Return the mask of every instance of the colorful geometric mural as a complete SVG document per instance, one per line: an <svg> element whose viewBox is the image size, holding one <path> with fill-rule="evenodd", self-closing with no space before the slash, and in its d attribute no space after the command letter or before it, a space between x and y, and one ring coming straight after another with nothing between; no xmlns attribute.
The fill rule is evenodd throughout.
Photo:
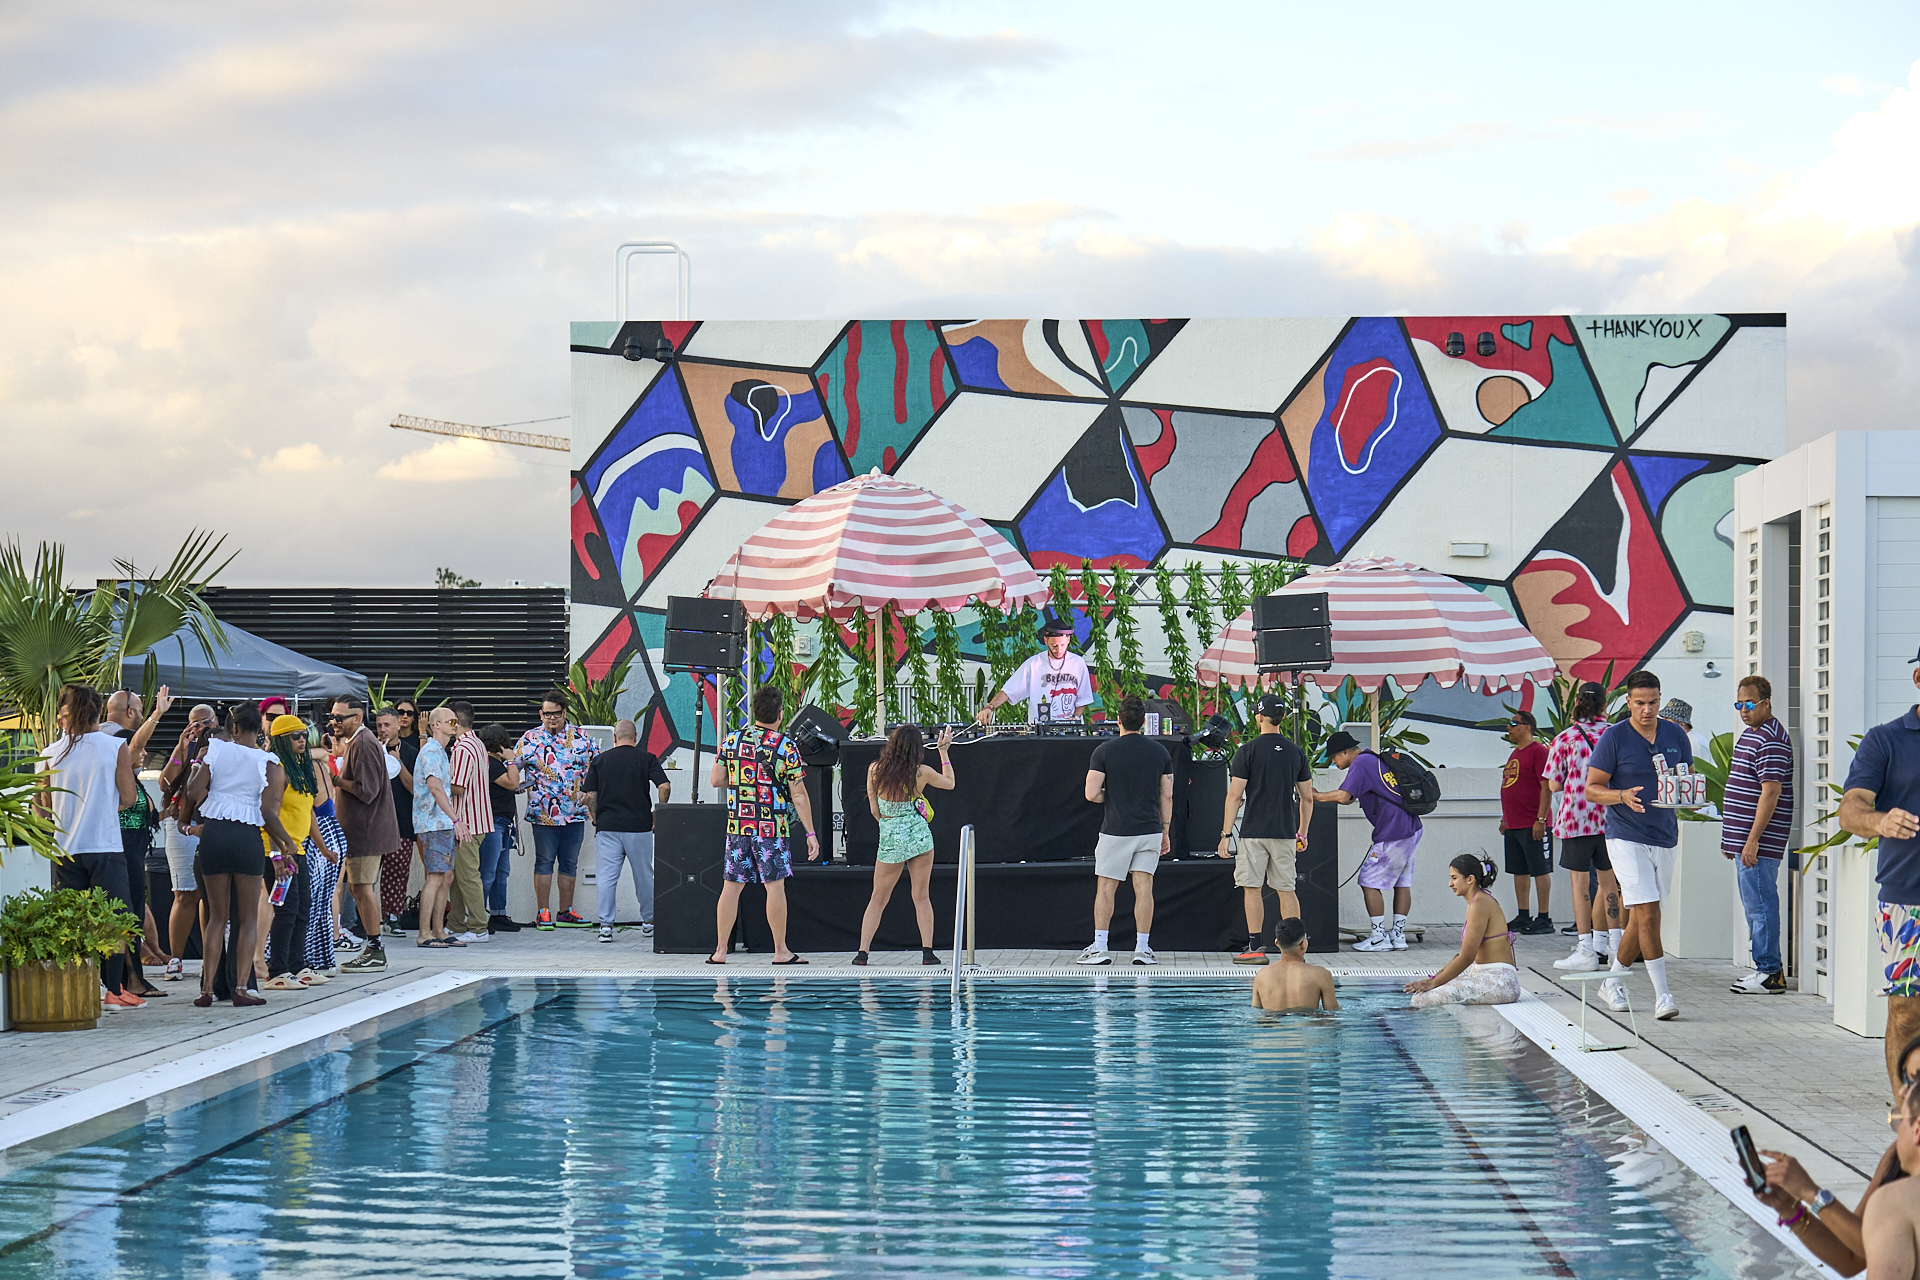
<svg viewBox="0 0 1920 1280"><path fill-rule="evenodd" d="M1783 315L1585 316L1519 315L1300 320L993 320L579 324L574 327L577 396L570 529L573 588L583 627L572 648L597 664L636 654L629 711L652 742L690 744L695 682L658 670L664 627L649 581L701 582L719 567L674 559L715 539L689 536L745 502L788 503L878 466L974 506L1041 569L1088 559L1103 567L1287 556L1322 564L1354 554L1404 555L1471 582L1511 606L1563 665L1585 676L1632 667L1732 609L1732 483L1739 473L1785 451ZM649 351L665 336L678 354L655 378L610 376L629 336ZM1451 538L1495 545L1482 559L1453 559Z"/></svg>

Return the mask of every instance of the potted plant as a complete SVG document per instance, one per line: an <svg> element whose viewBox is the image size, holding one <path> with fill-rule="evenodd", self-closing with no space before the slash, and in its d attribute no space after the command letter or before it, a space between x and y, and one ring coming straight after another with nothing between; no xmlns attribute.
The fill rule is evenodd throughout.
<svg viewBox="0 0 1920 1280"><path fill-rule="evenodd" d="M8 1012L16 1029L25 1031L63 1031L93 1029L101 1013L99 959L122 951L139 928L138 918L98 887L87 889L32 889L7 899L0 907L0 957L6 964Z"/></svg>

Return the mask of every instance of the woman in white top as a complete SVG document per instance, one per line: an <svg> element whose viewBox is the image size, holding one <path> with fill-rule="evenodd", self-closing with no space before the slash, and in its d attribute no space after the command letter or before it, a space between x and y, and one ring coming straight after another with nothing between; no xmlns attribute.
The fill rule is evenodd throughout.
<svg viewBox="0 0 1920 1280"><path fill-rule="evenodd" d="M229 725L232 741L209 741L202 764L189 786L185 805L200 823L199 879L207 904L207 918L203 930L203 960L198 1008L213 1004L212 984L219 968L229 914L234 918L233 952L236 958L249 959L254 955L259 925L262 879L267 865L260 838L263 826L279 859L291 858L293 844L279 817L286 777L274 755L256 747L262 728L260 710L253 704L240 704L232 710ZM242 1007L264 1004L264 999L247 991L244 974L236 981L232 1004Z"/></svg>
<svg viewBox="0 0 1920 1280"><path fill-rule="evenodd" d="M55 865L56 887L82 889L98 886L130 912L127 867L119 826L119 810L134 803L135 776L126 742L98 730L105 706L101 693L86 686L69 686L63 691L58 712L62 735L40 753L42 771L49 773L53 791L42 804L54 822L63 856ZM104 1003L115 1008L139 1008L145 1002L123 991L124 954L101 959L101 979L107 993Z"/></svg>

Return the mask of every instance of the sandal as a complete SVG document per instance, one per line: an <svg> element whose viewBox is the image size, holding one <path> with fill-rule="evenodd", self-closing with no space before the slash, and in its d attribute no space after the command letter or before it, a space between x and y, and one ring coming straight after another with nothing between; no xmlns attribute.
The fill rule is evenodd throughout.
<svg viewBox="0 0 1920 1280"><path fill-rule="evenodd" d="M715 960L710 957L704 959L703 963L710 965L724 965L728 962L724 960Z"/></svg>
<svg viewBox="0 0 1920 1280"><path fill-rule="evenodd" d="M932 948L923 948L922 964L926 966L935 966L943 963L940 958Z"/></svg>
<svg viewBox="0 0 1920 1280"><path fill-rule="evenodd" d="M456 937L451 936L438 940L444 945L450 947L465 948L468 944Z"/></svg>
<svg viewBox="0 0 1920 1280"><path fill-rule="evenodd" d="M446 940L430 938L419 942L415 945L420 948L447 949L450 945Z"/></svg>
<svg viewBox="0 0 1920 1280"><path fill-rule="evenodd" d="M784 961L776 960L771 963L777 965L807 965L809 962L800 956L796 954Z"/></svg>
<svg viewBox="0 0 1920 1280"><path fill-rule="evenodd" d="M305 990L304 985L286 973L270 978L265 985L265 989L278 991L295 990Z"/></svg>
<svg viewBox="0 0 1920 1280"><path fill-rule="evenodd" d="M863 950L856 952L851 962L854 966L864 966L868 965L869 953Z"/></svg>

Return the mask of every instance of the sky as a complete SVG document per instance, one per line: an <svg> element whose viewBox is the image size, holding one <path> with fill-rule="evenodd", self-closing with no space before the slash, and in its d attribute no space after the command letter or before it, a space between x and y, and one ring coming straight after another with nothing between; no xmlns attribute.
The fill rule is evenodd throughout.
<svg viewBox="0 0 1920 1280"><path fill-rule="evenodd" d="M392 431L396 413L491 425L551 419L568 411L567 321L611 318L614 246L626 239L674 239L691 253L694 315L721 318L1787 311L1790 444L1840 428L1912 428L1920 389L1920 5L1543 5L1513 17L1462 6L1284 4L888 3L872 0L673 6L594 3L11 3L0 15L0 415L12 475L0 537L64 542L75 580L164 559L193 527L228 535L227 585L428 586L440 565L485 582L566 582L566 473L563 456ZM674 282L665 258L633 270L633 314L672 315Z"/></svg>

